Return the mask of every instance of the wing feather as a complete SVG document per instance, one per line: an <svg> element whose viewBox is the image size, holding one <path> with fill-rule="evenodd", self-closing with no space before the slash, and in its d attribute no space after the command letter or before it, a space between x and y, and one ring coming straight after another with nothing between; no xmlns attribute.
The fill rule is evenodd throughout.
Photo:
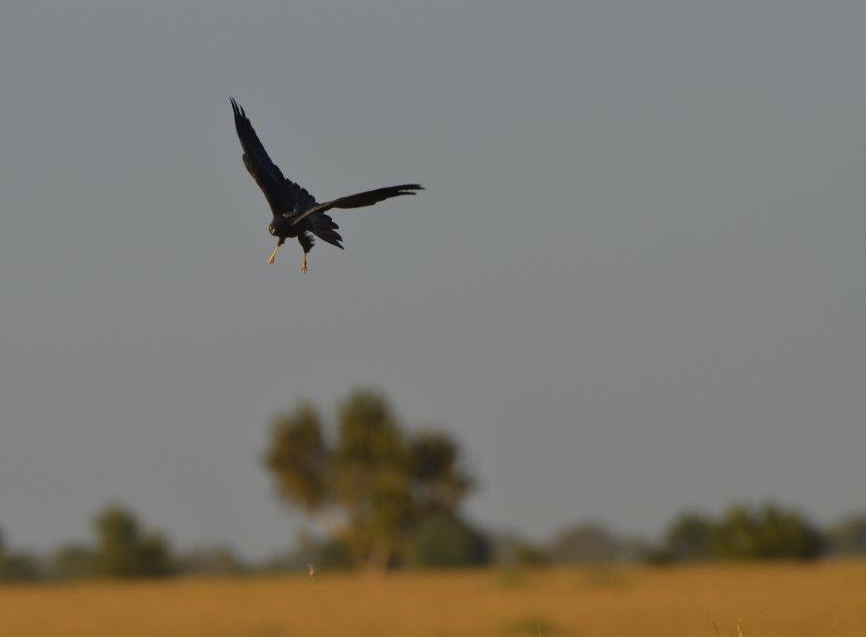
<svg viewBox="0 0 866 637"><path fill-rule="evenodd" d="M237 132L244 154L243 159L245 167L263 192L274 216L280 215L294 209L294 202L291 189L287 187L287 182L292 183L283 176L280 170L270 158L252 126L243 109L234 99L230 97Z"/></svg>
<svg viewBox="0 0 866 637"><path fill-rule="evenodd" d="M327 202L314 205L292 219L293 225L296 225L304 219L315 213L324 212L333 209L349 209L370 206L384 200L403 195L415 195L417 190L425 189L417 184L406 184L404 185L385 187L346 196Z"/></svg>

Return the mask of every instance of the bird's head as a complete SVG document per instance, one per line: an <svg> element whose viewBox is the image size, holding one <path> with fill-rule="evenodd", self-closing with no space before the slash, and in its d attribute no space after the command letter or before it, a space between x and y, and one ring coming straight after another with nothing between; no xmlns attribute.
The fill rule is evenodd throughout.
<svg viewBox="0 0 866 637"><path fill-rule="evenodd" d="M278 234L278 230L275 224L273 222L268 225L268 230L269 234L273 236L277 236Z"/></svg>

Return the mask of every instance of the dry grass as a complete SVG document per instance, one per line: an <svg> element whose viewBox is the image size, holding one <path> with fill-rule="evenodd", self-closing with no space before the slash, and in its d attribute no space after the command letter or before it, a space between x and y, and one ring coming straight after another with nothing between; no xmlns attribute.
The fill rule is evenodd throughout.
<svg viewBox="0 0 866 637"><path fill-rule="evenodd" d="M355 636L454 637L461 636L643 636L701 635L725 637L866 636L866 562L807 565L743 566L707 566L671 569L611 569L505 573L499 571L375 576L316 575L267 579L125 584L88 584L71 586L0 588L0 636L27 635L162 636Z"/></svg>

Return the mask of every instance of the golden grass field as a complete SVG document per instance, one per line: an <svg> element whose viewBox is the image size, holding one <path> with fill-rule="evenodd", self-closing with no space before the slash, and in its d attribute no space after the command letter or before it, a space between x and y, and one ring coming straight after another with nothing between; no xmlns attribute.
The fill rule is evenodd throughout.
<svg viewBox="0 0 866 637"><path fill-rule="evenodd" d="M66 586L0 587L0 635L7 636L234 636L375 636L379 637L490 636L675 636L679 635L736 636L866 636L866 562L760 566L730 565L654 569L617 567L578 570L403 573L388 575L326 575L226 580L179 580L157 583L92 583Z"/></svg>

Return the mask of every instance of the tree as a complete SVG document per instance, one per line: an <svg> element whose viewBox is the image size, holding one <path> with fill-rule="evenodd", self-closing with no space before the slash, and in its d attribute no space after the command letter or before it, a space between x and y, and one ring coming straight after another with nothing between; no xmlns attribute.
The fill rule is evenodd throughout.
<svg viewBox="0 0 866 637"><path fill-rule="evenodd" d="M284 502L324 521L333 535L348 546L355 564L384 569L399 562L405 552L407 540L414 526L434 512L454 514L474 485L462 467L458 445L445 432L429 431L407 436L385 397L377 392L359 389L339 404L335 439L328 435L322 419L313 405L304 402L292 412L274 418L269 445L263 459Z"/></svg>
<svg viewBox="0 0 866 637"><path fill-rule="evenodd" d="M236 576L240 575L247 571L246 566L229 545L211 544L203 545L185 553L178 561L178 570L186 575L219 577Z"/></svg>
<svg viewBox="0 0 866 637"><path fill-rule="evenodd" d="M408 471L408 454L404 436L385 398L376 392L359 391L350 395L341 405L339 411L339 436L334 453L334 480L336 500L349 518L345 536L358 562L364 562L375 568L384 568L390 565L400 547L400 542L412 521L413 508Z"/></svg>
<svg viewBox="0 0 866 637"><path fill-rule="evenodd" d="M493 534L490 538L491 560L500 566L510 569L524 567L543 567L549 565L550 561L549 547L537 543L510 531L504 531Z"/></svg>
<svg viewBox="0 0 866 637"><path fill-rule="evenodd" d="M174 570L167 542L158 532L142 532L135 516L120 505L111 505L96 516L93 523L97 536L97 548L95 554L95 569L98 574L106 577L126 579L133 578L160 577L170 575Z"/></svg>
<svg viewBox="0 0 866 637"><path fill-rule="evenodd" d="M636 559L640 550L639 543L622 539L600 523L592 522L587 522L567 527L558 533L554 539L549 553L554 562L576 564L606 563L619 560L628 561Z"/></svg>
<svg viewBox="0 0 866 637"><path fill-rule="evenodd" d="M338 538L329 538L318 544L314 553L314 563L317 568L327 571L347 570L351 568L353 564L353 555L350 546L344 541Z"/></svg>
<svg viewBox="0 0 866 637"><path fill-rule="evenodd" d="M407 543L407 563L416 567L437 568L476 566L488 563L490 556L490 544L485 536L462 520L442 512L432 514L421 521L413 528Z"/></svg>
<svg viewBox="0 0 866 637"><path fill-rule="evenodd" d="M17 552L19 553L6 553L0 560L0 582L13 583L34 583L44 578L43 570L37 557L28 553Z"/></svg>
<svg viewBox="0 0 866 637"><path fill-rule="evenodd" d="M271 440L264 461L266 468L272 473L281 497L310 513L319 511L329 499L329 477L332 454L325 441L320 416L310 403L302 403L293 413L276 416L272 425Z"/></svg>
<svg viewBox="0 0 866 637"><path fill-rule="evenodd" d="M685 513L678 517L670 526L665 534L663 542L663 552L673 561L686 561L710 559L713 555L716 530L716 525L711 519L698 513Z"/></svg>
<svg viewBox="0 0 866 637"><path fill-rule="evenodd" d="M816 558L824 548L824 542L822 536L806 518L798 512L786 509L772 503L768 503L758 509L742 505L735 505L728 509L717 526L713 541L714 553L720 557L732 559L791 559L806 560Z"/></svg>
<svg viewBox="0 0 866 637"><path fill-rule="evenodd" d="M414 495L421 508L451 514L474 487L474 481L461 466L459 448L454 440L443 432L428 429L413 436L409 444L409 472Z"/></svg>
<svg viewBox="0 0 866 637"><path fill-rule="evenodd" d="M51 559L51 577L63 581L71 581L91 577L95 572L95 565L96 559L93 549L87 546L76 544L68 544L58 548L54 553Z"/></svg>
<svg viewBox="0 0 866 637"><path fill-rule="evenodd" d="M828 539L830 546L830 550L834 553L840 555L859 555L866 554L866 514L860 514L848 518L830 529L828 533Z"/></svg>
<svg viewBox="0 0 866 637"><path fill-rule="evenodd" d="M616 541L611 533L601 525L596 523L583 523L565 529L559 532L554 539L550 553L554 561L561 563L585 563L608 562L613 560L616 552Z"/></svg>
<svg viewBox="0 0 866 637"><path fill-rule="evenodd" d="M9 583L29 583L41 580L44 574L38 559L34 556L27 553L11 553L7 551L2 531L0 529L0 582Z"/></svg>

